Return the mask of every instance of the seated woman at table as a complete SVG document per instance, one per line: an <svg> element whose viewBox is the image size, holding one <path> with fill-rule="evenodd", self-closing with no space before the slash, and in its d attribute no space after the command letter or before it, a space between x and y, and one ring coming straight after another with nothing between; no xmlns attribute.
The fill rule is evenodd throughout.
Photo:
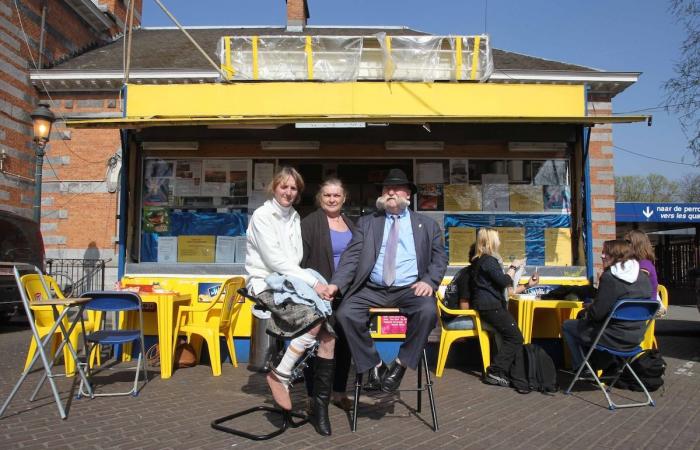
<svg viewBox="0 0 700 450"><path fill-rule="evenodd" d="M658 279L655 264L655 256L653 248L647 235L643 232L639 230L629 230L623 238L630 243L634 256L639 261L640 270L645 271L649 277L651 288L650 298L658 299Z"/></svg>
<svg viewBox="0 0 700 450"><path fill-rule="evenodd" d="M491 365L487 368L484 380L487 384L502 386L510 386L508 374L512 364L517 355L522 352L523 338L515 320L507 309L505 294L513 284L513 278L518 268L524 263L520 260L514 260L504 274L499 253L500 241L497 230L490 228L480 228L477 234L476 254L472 262L473 272L471 284L471 306L479 312L480 319L489 325L502 336L502 344ZM528 285L536 284L536 280L530 279Z"/></svg>
<svg viewBox="0 0 700 450"><path fill-rule="evenodd" d="M640 265L635 257L630 243L624 240L611 240L604 242L601 257L603 261L604 270L600 277L596 297L593 302L585 306L585 311L581 319L569 320L565 321L562 327L563 334L571 353L573 369L576 370L582 364L584 356L578 347L590 345L597 335L616 302L621 299L640 299L649 298L651 287L649 277L646 272L640 270ZM600 341L601 345L619 350L631 350L641 342L644 336L645 322L611 321Z"/></svg>
<svg viewBox="0 0 700 450"><path fill-rule="evenodd" d="M247 231L246 269L249 275L248 290L271 311L271 318L267 330L270 334L284 338L292 338L280 363L267 374L267 381L275 401L283 409L290 410L292 406L289 390L291 372L299 358L318 341L319 345L316 360L316 373L328 377L324 384L328 385L332 382L335 335L326 318L331 306L322 299L327 287L326 282L300 266L303 254L303 248L299 215L292 206L300 200L304 184L301 175L293 168L283 167L275 175L268 188L268 192L272 197L253 213ZM302 284L297 291L305 285L307 292L311 287L316 294L313 305L297 302L276 303L270 283L282 276ZM311 421L318 434L331 435L331 430L328 415L328 396L324 402L314 402L314 409Z"/></svg>
<svg viewBox="0 0 700 450"><path fill-rule="evenodd" d="M339 264L340 257L350 242L355 224L341 212L346 199L346 191L341 180L334 178L329 178L322 183L316 197L316 202L319 208L304 218L301 223L301 227L304 255L301 263L301 267L314 269L329 281ZM347 341L338 323L334 321L333 326L337 337L335 345L335 368L333 379L331 402L348 412L353 405L346 393L348 376L351 364L351 357ZM308 396L312 403L320 400L321 397L330 395L331 387L322 383L326 377L316 372L314 366L310 365L305 371L305 378ZM333 303L334 312L340 306L341 298L337 298ZM332 366L328 365L327 370L333 370Z"/></svg>

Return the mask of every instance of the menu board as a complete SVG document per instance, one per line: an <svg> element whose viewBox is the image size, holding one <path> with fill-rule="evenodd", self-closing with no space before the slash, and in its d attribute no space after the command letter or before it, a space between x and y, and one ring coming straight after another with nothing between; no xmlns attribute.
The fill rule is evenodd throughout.
<svg viewBox="0 0 700 450"><path fill-rule="evenodd" d="M535 211L539 212L543 211L543 193L542 186L520 185L510 185L510 211Z"/></svg>
<svg viewBox="0 0 700 450"><path fill-rule="evenodd" d="M572 255L571 232L570 228L548 228L544 230L545 236L545 265L562 266L572 266Z"/></svg>
<svg viewBox="0 0 700 450"><path fill-rule="evenodd" d="M178 244L177 248L178 262L203 263L211 263L215 262L215 254L216 236L192 236L184 235L178 237Z"/></svg>
<svg viewBox="0 0 700 450"><path fill-rule="evenodd" d="M499 238L501 243L499 252L505 263L509 263L515 259L520 259L524 258L526 254L525 247L525 229L517 227L498 227Z"/></svg>
<svg viewBox="0 0 700 450"><path fill-rule="evenodd" d="M458 227L448 227L449 241L449 265L466 265L468 262L468 255L469 247L475 242L476 236L476 228Z"/></svg>

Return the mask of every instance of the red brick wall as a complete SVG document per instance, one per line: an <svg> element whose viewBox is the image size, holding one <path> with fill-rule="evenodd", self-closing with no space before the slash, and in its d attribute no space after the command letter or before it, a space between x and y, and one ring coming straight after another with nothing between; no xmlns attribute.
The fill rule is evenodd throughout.
<svg viewBox="0 0 700 450"><path fill-rule="evenodd" d="M109 192L110 185L106 178L109 158L120 154L120 139L118 130L100 130L68 129L60 119L55 123L44 166L42 205L42 230L48 257L63 258L83 258L86 249L94 244L100 252L100 258L116 260L117 213L118 192ZM94 93L85 95L69 94L54 94L51 109L60 117L90 113L120 113L121 105L116 93Z"/></svg>
<svg viewBox="0 0 700 450"><path fill-rule="evenodd" d="M593 244L593 257L596 270L602 270L602 265L600 257L604 240L616 239L615 214L615 194L613 154L612 124L597 125L591 129L589 148L590 180L591 186L591 205ZM588 100L588 115L611 115L613 110L610 97L594 97Z"/></svg>

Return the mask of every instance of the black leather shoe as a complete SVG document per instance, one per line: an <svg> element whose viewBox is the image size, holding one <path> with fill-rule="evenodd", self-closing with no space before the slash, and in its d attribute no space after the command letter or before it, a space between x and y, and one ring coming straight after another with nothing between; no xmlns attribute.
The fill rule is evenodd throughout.
<svg viewBox="0 0 700 450"><path fill-rule="evenodd" d="M380 367L374 367L368 371L368 377L367 382L365 388L369 390L381 390L383 380L388 370L388 368L382 360Z"/></svg>
<svg viewBox="0 0 700 450"><path fill-rule="evenodd" d="M389 368L389 370L382 383L381 390L388 393L394 392L400 385L407 368L394 361Z"/></svg>

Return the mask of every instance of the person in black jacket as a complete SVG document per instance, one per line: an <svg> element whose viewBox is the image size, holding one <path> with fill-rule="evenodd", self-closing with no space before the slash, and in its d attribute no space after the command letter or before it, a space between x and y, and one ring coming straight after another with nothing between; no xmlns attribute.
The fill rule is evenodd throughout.
<svg viewBox="0 0 700 450"><path fill-rule="evenodd" d="M587 306L582 319L568 320L562 326L563 334L571 353L573 370L577 369L584 360L578 346L590 346L616 302L621 299L644 299L650 296L651 286L648 274L640 269L639 262L635 259L632 247L627 240L611 240L604 242L602 255L604 270L600 277L596 298ZM611 321L598 343L604 346L627 352L640 344L644 336L645 321Z"/></svg>
<svg viewBox="0 0 700 450"><path fill-rule="evenodd" d="M523 260L514 260L504 274L498 251L500 242L497 230L490 228L480 228L477 234L476 255L472 262L471 307L479 312L480 319L488 324L500 334L503 342L499 351L486 371L484 382L494 385L509 386L510 382L508 375L512 364L517 354L522 351L523 337L514 318L506 308L505 292L513 286L513 278L518 268L523 264ZM532 286L538 282L532 278L528 282L528 286Z"/></svg>
<svg viewBox="0 0 700 450"><path fill-rule="evenodd" d="M346 192L340 179L330 178L322 183L316 197L316 202L319 208L301 221L301 229L303 245L303 256L300 267L314 269L323 276L326 280L330 280L335 271L341 255L350 241L355 225L341 211L346 198ZM344 334L338 323L334 323L334 330L336 334L335 353L335 369L333 377L332 394L331 401L348 412L353 405L346 393L346 385L351 362L350 351ZM314 399L314 368L310 365L305 371L305 380L309 398ZM340 304L341 299L337 298L332 305L335 311Z"/></svg>

